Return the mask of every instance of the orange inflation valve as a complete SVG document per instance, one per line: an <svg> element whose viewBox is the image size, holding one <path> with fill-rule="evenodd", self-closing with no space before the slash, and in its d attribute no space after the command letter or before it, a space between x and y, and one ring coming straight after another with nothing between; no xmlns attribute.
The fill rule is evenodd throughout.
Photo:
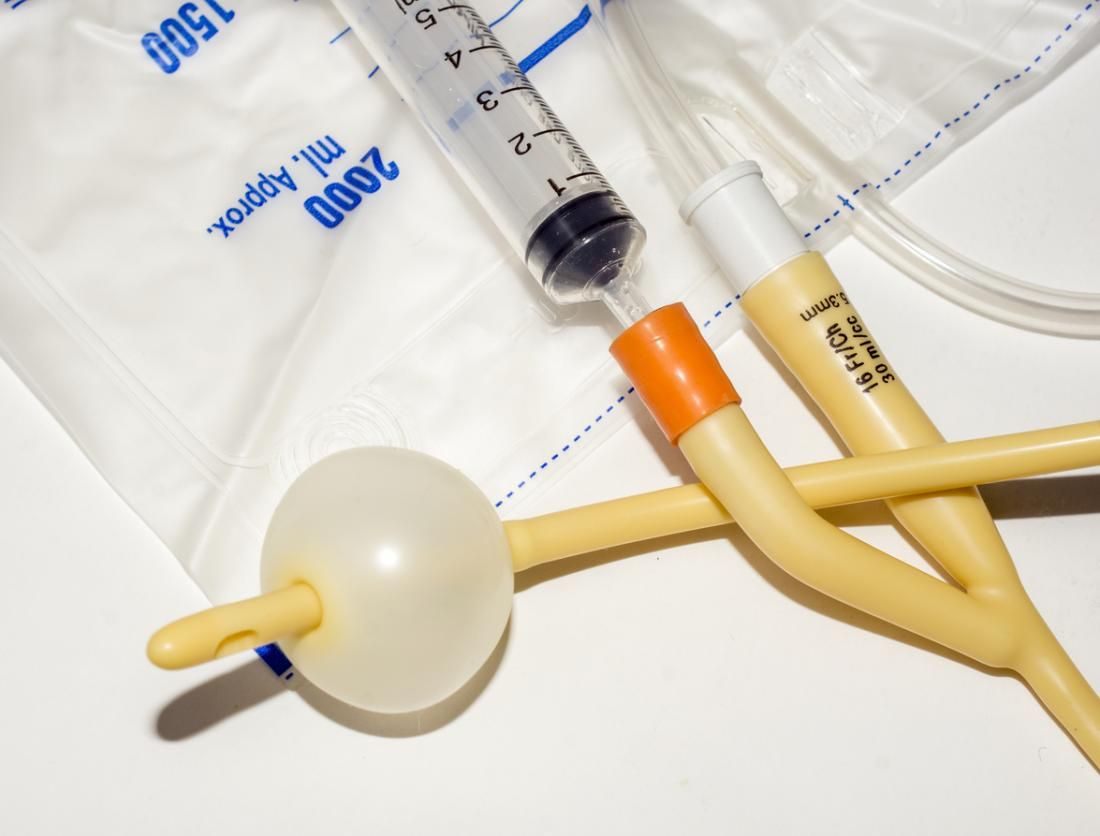
<svg viewBox="0 0 1100 836"><path fill-rule="evenodd" d="M652 414L669 441L675 444L683 433L709 415L729 404L740 404L742 400L684 305L678 303L657 309L626 330L612 343L610 351L634 386L640 398Z"/></svg>

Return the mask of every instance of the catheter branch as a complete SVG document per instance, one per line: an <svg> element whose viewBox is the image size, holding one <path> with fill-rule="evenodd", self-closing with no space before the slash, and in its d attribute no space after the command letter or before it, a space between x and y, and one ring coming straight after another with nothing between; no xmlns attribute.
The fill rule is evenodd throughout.
<svg viewBox="0 0 1100 836"><path fill-rule="evenodd" d="M613 345L612 352L670 438L680 448L698 476L754 543L785 571L820 592L990 666L1017 671L1095 765L1100 768L1100 700L1071 661L1029 599L1007 555L970 555L963 552L940 553L939 558L960 582L961 590L886 554L829 524L811 509L765 447L734 398L719 404L710 394L731 386L716 362L707 364L698 360L707 345L682 304L660 310L627 331ZM676 422L679 405L689 401L698 392L699 418L688 428ZM943 497L956 505L982 502L976 495L959 494ZM957 554L966 557L962 565L952 565Z"/></svg>

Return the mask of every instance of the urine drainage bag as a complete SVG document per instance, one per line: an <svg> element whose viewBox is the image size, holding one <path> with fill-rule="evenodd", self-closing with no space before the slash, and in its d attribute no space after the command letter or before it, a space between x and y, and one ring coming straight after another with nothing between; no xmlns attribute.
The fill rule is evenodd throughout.
<svg viewBox="0 0 1100 836"><path fill-rule="evenodd" d="M629 390L606 355L613 325L601 311L554 309L329 3L252 0L122 3L105 0L24 0L0 11L0 352L79 443L110 483L154 529L213 600L240 598L255 592L260 544L271 512L294 476L328 453L359 444L401 445L426 451L464 470L505 513L565 470L628 415ZM655 304L685 298L700 319L722 309L730 294L680 221L642 137L583 3L563 0L487 1L478 6L635 211L651 229L645 292ZM715 343L736 326L729 314L707 327Z"/></svg>
<svg viewBox="0 0 1100 836"><path fill-rule="evenodd" d="M295 475L328 453L365 443L410 446L454 463L482 487L504 515L570 467L638 406L605 352L614 327L602 309L554 310L329 3L240 0L124 4L106 0L21 0L0 10L0 353L65 426L112 485L153 528L215 602L254 593L260 544L270 513ZM855 25L836 10L886 8L883 4L742 3L660 0L650 10L679 16L661 33L682 82L721 136L761 162L795 218L822 245L857 196L840 194L793 155L775 152L760 125L745 119L720 65L732 55L806 120L817 120L838 156L865 171L887 166L873 185L896 189L928 163L914 154L935 136L936 119L1023 59L1044 70L1085 28L1083 21L1029 54L1032 36L1066 16L1066 2L942 2L906 4ZM654 305L684 299L713 343L740 324L732 295L677 214L678 200L617 77L588 7L579 0L484 0L479 9L650 232L642 289ZM841 111L798 105L831 91ZM943 24L936 51L922 39L928 20ZM842 58L859 83L830 72ZM1007 105L1007 90L995 89L989 100ZM975 130L964 108L959 125Z"/></svg>

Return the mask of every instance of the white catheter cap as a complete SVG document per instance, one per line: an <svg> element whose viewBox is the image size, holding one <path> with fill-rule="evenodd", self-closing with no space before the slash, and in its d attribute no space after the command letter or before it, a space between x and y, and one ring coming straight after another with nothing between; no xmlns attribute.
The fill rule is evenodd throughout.
<svg viewBox="0 0 1100 836"><path fill-rule="evenodd" d="M734 164L709 179L687 197L680 207L681 217L701 233L712 255L739 293L744 293L751 285L771 272L781 264L809 250L802 237L797 233L763 181L761 169L755 162L745 161Z"/></svg>

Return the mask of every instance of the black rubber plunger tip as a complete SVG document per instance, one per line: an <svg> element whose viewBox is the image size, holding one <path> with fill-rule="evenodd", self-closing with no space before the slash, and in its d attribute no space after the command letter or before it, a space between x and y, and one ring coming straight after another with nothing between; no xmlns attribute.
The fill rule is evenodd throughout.
<svg viewBox="0 0 1100 836"><path fill-rule="evenodd" d="M553 298L565 301L577 301L615 279L619 271L607 268L631 264L645 239L645 230L613 191L584 194L559 208L539 225L529 241L527 251L527 263Z"/></svg>

